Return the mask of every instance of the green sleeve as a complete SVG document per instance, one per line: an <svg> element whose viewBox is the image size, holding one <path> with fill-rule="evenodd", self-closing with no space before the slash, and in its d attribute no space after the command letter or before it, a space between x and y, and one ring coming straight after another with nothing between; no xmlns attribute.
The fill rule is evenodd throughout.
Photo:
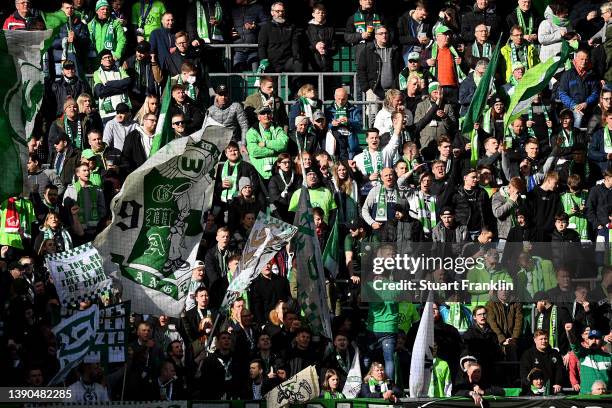
<svg viewBox="0 0 612 408"><path fill-rule="evenodd" d="M272 150L277 153L285 152L287 149L288 141L288 137L282 128L278 127L275 130L274 139L266 141L266 146Z"/></svg>
<svg viewBox="0 0 612 408"><path fill-rule="evenodd" d="M588 354L588 350L583 347L579 344L574 343L570 343L570 347L571 349L579 359L580 359L587 356Z"/></svg>
<svg viewBox="0 0 612 408"><path fill-rule="evenodd" d="M288 209L288 211L290 211L295 212L297 209L299 201L301 190L302 189L297 189L292 195Z"/></svg>
<svg viewBox="0 0 612 408"><path fill-rule="evenodd" d="M257 132L253 129L249 129L246 136L247 142L247 150L250 156L254 158L264 158L274 156L275 152L271 148L267 147L261 147L257 144L260 142L260 138Z"/></svg>
<svg viewBox="0 0 612 408"><path fill-rule="evenodd" d="M113 24L115 25L115 32L117 37L117 41L116 48L114 55L115 59L119 60L123 56L123 52L126 44L126 39L125 34L121 25L118 20L113 20Z"/></svg>
<svg viewBox="0 0 612 408"><path fill-rule="evenodd" d="M344 242L344 251L347 252L353 252L352 238L350 234L349 234L345 237Z"/></svg>
<svg viewBox="0 0 612 408"><path fill-rule="evenodd" d="M97 71L94 71L93 78L94 82L94 86L102 83L101 78L100 80L99 70L95 70Z"/></svg>
<svg viewBox="0 0 612 408"><path fill-rule="evenodd" d="M121 79L124 79L129 77L129 75L123 68L119 68L120 76Z"/></svg>
<svg viewBox="0 0 612 408"><path fill-rule="evenodd" d="M132 14L131 23L134 27L135 29L138 28L138 24L140 19L140 2L136 1L132 8Z"/></svg>
<svg viewBox="0 0 612 408"><path fill-rule="evenodd" d="M335 201L333 193L330 192L332 191L328 191L328 196L327 198L331 204L329 206L329 210L333 210L337 208L337 205Z"/></svg>

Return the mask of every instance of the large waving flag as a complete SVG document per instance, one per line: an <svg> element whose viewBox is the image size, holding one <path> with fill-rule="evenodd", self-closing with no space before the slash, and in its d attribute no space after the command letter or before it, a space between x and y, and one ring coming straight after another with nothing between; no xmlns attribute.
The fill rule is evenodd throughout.
<svg viewBox="0 0 612 408"><path fill-rule="evenodd" d="M211 207L214 184L214 169L223 150L231 138L231 131L225 128L210 127L186 137L173 140L128 176L120 192L111 202L112 222L96 239L94 244L105 260L105 270L112 271L123 287L123 299L132 301L132 312L158 315L164 313L171 316L179 316L189 289L191 274L203 232L202 227L204 214Z"/></svg>
<svg viewBox="0 0 612 408"><path fill-rule="evenodd" d="M474 131L474 123L481 122L480 118L487 104L487 100L494 80L500 53L501 36L500 36L490 61L484 74L474 94L468 109L464 117L461 132L463 134L470 134L471 154L471 165L475 167L478 157L478 145L477 132Z"/></svg>
<svg viewBox="0 0 612 408"><path fill-rule="evenodd" d="M325 277L320 247L315 231L312 208L309 193L306 186L302 186L298 208L293 225L298 226L298 232L294 238L293 244L297 263L297 274L298 302L307 321L314 333L320 334L332 340L331 322L330 313L326 297Z"/></svg>
<svg viewBox="0 0 612 408"><path fill-rule="evenodd" d="M421 317L412 353L410 372L409 385L410 397L413 398L427 397L432 374L434 333L433 299L432 292L430 292Z"/></svg>
<svg viewBox="0 0 612 408"><path fill-rule="evenodd" d="M516 86L514 92L511 97L509 106L504 118L504 128L506 129L512 121L519 117L527 111L532 102L539 93L548 86L549 82L557 71L562 68L569 57L571 45L566 41L563 42L560 54L552 57L545 61L527 70Z"/></svg>
<svg viewBox="0 0 612 408"><path fill-rule="evenodd" d="M230 282L220 309L224 310L246 290L252 282L259 274L263 266L267 264L291 239L297 232L297 227L289 224L270 216L263 212L259 212L257 219L250 233L244 248L236 276Z"/></svg>
<svg viewBox="0 0 612 408"><path fill-rule="evenodd" d="M27 162L28 152L26 142L32 134L36 117L42 102L44 91L41 63L41 55L50 43L49 39L53 37L53 30L39 31L30 31L18 30L12 31L0 30L0 93L1 97L0 112L0 163L2 163L2 177L0 177L0 203L9 197L15 196L24 191L25 173L25 162Z"/></svg>
<svg viewBox="0 0 612 408"><path fill-rule="evenodd" d="M163 94L159 117L154 138L152 142L151 151L151 156L173 139L173 131L171 127L171 118L168 112L171 100L171 80L168 78Z"/></svg>

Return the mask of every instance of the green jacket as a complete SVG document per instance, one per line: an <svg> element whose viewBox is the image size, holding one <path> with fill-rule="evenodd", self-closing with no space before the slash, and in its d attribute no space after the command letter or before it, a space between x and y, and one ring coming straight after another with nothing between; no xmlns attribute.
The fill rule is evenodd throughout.
<svg viewBox="0 0 612 408"><path fill-rule="evenodd" d="M165 5L160 0L154 0L149 13L143 25L144 35L145 40L149 42L151 32L156 29L161 27L161 17L166 11ZM132 12L131 23L136 29L140 27L141 23L141 1L136 1L132 8ZM144 10L146 11L148 7L148 4L144 4Z"/></svg>
<svg viewBox="0 0 612 408"><path fill-rule="evenodd" d="M512 75L512 65L511 48L508 42L500 51L504 62L502 74L506 82L509 82ZM531 43L527 47L527 65L526 69L531 68L539 63L539 59L536 53L535 48Z"/></svg>
<svg viewBox="0 0 612 408"><path fill-rule="evenodd" d="M428 392L428 397L432 398L449 397L451 396L452 385L450 369L447 362L436 357L435 356L433 363L431 380Z"/></svg>
<svg viewBox="0 0 612 408"><path fill-rule="evenodd" d="M374 303L370 303L368 310L367 328L372 332L377 333L397 333L398 331L399 316L398 303L392 301L388 302Z"/></svg>
<svg viewBox="0 0 612 408"><path fill-rule="evenodd" d="M107 49L111 50L115 59L119 60L123 55L126 43L126 39L123 28L118 20L113 18L110 18L102 25L96 16L88 25L91 40L97 53L100 53L102 50ZM112 36L112 44L105 44L105 40L109 29L110 24L113 35Z"/></svg>
<svg viewBox="0 0 612 408"><path fill-rule="evenodd" d="M21 234L17 231L13 230L7 221L8 200L6 200L0 204L0 245L5 245L20 249L24 249ZM29 199L23 198L17 198L15 201L15 210L19 217L19 227L23 232L23 236L27 238L31 238L32 226L36 221L36 217L33 204Z"/></svg>
<svg viewBox="0 0 612 408"><path fill-rule="evenodd" d="M587 394L591 392L591 386L595 381L600 380L604 382L609 389L610 385L610 375L612 368L612 355L601 350L586 349L579 344L571 344L570 346L580 361L580 394Z"/></svg>
<svg viewBox="0 0 612 408"><path fill-rule="evenodd" d="M253 127L249 129L246 135L247 145L247 149L251 162L263 179L268 180L272 177L272 170L275 165L278 154L286 151L289 138L282 128L277 126L272 125L268 130L264 131L258 123ZM264 140L265 146L262 147L258 144Z"/></svg>
<svg viewBox="0 0 612 408"><path fill-rule="evenodd" d="M523 268L520 269L517 274L516 284L514 288L521 301L526 301L532 298L538 291L547 291L557 286L556 274L551 261L539 257L533 256L534 261L540 265L535 265L532 270L528 272Z"/></svg>

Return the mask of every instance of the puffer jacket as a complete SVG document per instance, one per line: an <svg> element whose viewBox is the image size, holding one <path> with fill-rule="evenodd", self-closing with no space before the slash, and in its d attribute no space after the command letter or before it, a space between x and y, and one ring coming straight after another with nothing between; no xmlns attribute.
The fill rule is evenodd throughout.
<svg viewBox="0 0 612 408"><path fill-rule="evenodd" d="M499 28L501 25L500 19L496 12L495 8L488 8L484 10L479 9L475 3L472 10L472 11L467 12L462 15L461 22L461 36L466 43L471 43L475 41L474 33L476 25L484 24L490 28L490 38L495 39L499 36Z"/></svg>
<svg viewBox="0 0 612 408"><path fill-rule="evenodd" d="M540 24L538 30L538 39L541 45L540 52L540 61L545 61L549 58L555 56L561 52L564 28L569 32L573 31L570 23L565 27L557 26L553 21L553 13L549 6L547 7L544 14L545 18Z"/></svg>

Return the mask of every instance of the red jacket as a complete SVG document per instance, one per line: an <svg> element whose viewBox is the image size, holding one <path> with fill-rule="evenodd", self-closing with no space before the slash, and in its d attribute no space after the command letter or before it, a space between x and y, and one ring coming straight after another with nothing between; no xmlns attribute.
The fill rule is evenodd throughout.
<svg viewBox="0 0 612 408"><path fill-rule="evenodd" d="M15 12L9 16L4 22L3 27L4 30L25 30L26 28L26 19L21 17L18 12Z"/></svg>

